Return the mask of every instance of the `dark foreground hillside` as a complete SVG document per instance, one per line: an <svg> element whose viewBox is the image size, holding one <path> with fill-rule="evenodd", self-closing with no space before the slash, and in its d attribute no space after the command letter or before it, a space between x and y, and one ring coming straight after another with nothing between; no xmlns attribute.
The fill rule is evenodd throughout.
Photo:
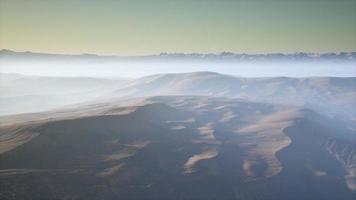
<svg viewBox="0 0 356 200"><path fill-rule="evenodd" d="M29 121L16 124L4 124L0 129L1 142L0 167L0 199L175 199L292 199L329 200L340 199L356 199L356 148L355 133L340 124L312 111L300 107L249 102L235 99L194 97L155 97L147 100L142 104L125 108L98 109L86 115L43 119L36 119L36 115Z"/></svg>

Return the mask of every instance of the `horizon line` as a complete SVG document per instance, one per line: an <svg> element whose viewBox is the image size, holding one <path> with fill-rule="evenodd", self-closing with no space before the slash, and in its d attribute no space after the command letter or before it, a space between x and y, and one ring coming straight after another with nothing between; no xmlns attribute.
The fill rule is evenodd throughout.
<svg viewBox="0 0 356 200"><path fill-rule="evenodd" d="M200 53L196 52L192 53L176 52L163 52L156 54L131 55L106 54L86 53L85 52L78 54L53 53L49 52L45 52L29 51L30 50L22 51L17 51L4 48L6 49L0 49L0 52L23 53L43 54L48 55L72 56L88 56L109 57L140 57L159 56L163 56L168 55L166 56L175 55L213 55L217 56L225 54L238 55L253 55L251 56L258 55L279 55L277 54L286 55L306 54L309 55L319 55L334 54L339 55L345 53L349 53L353 54L356 53L356 51L352 51L324 52L310 52L298 51L285 53L281 52L258 53L246 53L248 52L240 53L228 51L222 51L218 53Z"/></svg>

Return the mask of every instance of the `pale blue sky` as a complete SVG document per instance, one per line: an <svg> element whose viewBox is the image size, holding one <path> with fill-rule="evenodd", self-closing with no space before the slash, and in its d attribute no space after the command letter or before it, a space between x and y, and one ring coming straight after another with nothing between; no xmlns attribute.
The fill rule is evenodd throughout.
<svg viewBox="0 0 356 200"><path fill-rule="evenodd" d="M208 53L215 53L224 51L252 53L287 52L325 52L356 51L356 0L245 0L120 0L116 1L112 0L55 0L0 0L0 47L17 51L27 51L76 54L81 53L92 53L110 55L136 55L157 54L161 52Z"/></svg>

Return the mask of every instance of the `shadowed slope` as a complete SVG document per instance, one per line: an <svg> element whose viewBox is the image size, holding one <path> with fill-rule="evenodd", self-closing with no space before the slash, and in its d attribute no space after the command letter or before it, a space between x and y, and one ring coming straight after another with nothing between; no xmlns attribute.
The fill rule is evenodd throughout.
<svg viewBox="0 0 356 200"><path fill-rule="evenodd" d="M3 199L115 199L119 198L128 199L266 199L334 199L338 197L352 200L355 194L353 190L355 155L355 141L346 136L350 133L318 114L300 107L250 102L234 99L198 97L176 97L156 97L147 99L145 103L135 107L129 107L132 112L116 113L116 108L104 106L102 111L89 112L83 117L72 117L53 119L47 121L43 120L31 126L30 122L19 130L19 136L27 131L37 134L0 155L0 174L1 194ZM1 136L8 130L1 127Z"/></svg>

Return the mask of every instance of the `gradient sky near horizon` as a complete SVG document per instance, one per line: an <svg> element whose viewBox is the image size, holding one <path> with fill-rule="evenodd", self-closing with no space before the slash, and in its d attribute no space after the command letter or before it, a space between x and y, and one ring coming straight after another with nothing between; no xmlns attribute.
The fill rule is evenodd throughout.
<svg viewBox="0 0 356 200"><path fill-rule="evenodd" d="M27 51L70 54L91 53L103 55L138 55L157 54L162 52L205 53L215 53L226 51L241 53L264 53L279 52L283 53L300 52L327 52L356 51L356 0L206 0L85 0L0 0L0 49L9 49L17 51Z"/></svg>

